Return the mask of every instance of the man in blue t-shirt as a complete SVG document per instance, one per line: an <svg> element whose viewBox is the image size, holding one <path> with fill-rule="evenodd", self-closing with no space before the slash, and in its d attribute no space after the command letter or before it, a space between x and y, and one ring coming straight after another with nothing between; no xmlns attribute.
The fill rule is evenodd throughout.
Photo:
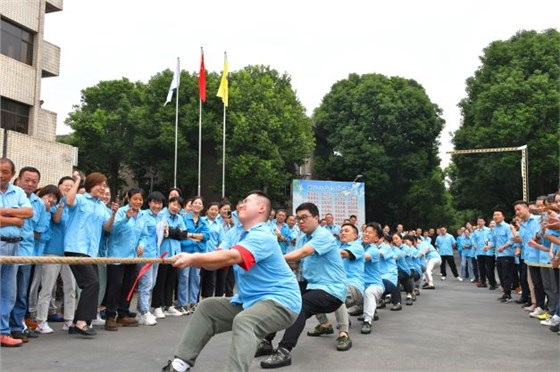
<svg viewBox="0 0 560 372"><path fill-rule="evenodd" d="M294 322L300 313L302 300L297 282L282 254L276 238L271 232L267 222L271 209L270 198L261 191L251 191L238 208L240 222L243 226L240 235L230 243L230 247L206 253L180 253L175 256L176 260L174 266L181 268L192 266L212 270L232 265L236 275L237 294L231 298L223 297L213 297L202 300L187 325L181 341L177 348L174 360L169 362L162 371L187 371L194 365L199 354L207 343L214 335L232 330L233 334L229 355L227 370L247 371L253 359L260 339L271 333L287 328Z"/></svg>
<svg viewBox="0 0 560 372"><path fill-rule="evenodd" d="M436 247L440 256L442 261L440 269L442 275L441 280L446 280L446 261L449 265L452 273L457 280L461 281L463 280L459 275L456 266L453 254L453 249L457 246L455 238L450 234L448 234L445 225L440 228L441 233L436 240Z"/></svg>
<svg viewBox="0 0 560 372"><path fill-rule="evenodd" d="M303 307L298 317L291 327L287 328L277 350L260 364L262 368L276 368L291 365L291 350L296 346L297 341L305 326L306 320L315 314L335 312L343 303L346 296L346 277L341 256L335 239L330 232L320 226L319 213L317 206L312 203L304 203L296 208L296 217L302 234L297 241L295 250L285 255L286 262L295 262L303 259L303 277L307 282L307 286L302 296ZM349 342L349 336L337 339L338 345ZM271 342L274 335L269 335L265 341Z"/></svg>

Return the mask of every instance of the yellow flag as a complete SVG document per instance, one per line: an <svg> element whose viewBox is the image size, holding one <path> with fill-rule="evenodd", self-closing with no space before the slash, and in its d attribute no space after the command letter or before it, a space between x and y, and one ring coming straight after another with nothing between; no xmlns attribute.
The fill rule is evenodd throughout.
<svg viewBox="0 0 560 372"><path fill-rule="evenodd" d="M228 108L228 82L227 78L228 72L228 63L227 56L228 55L224 54L224 67L219 88L217 95L217 97L221 97L224 105Z"/></svg>

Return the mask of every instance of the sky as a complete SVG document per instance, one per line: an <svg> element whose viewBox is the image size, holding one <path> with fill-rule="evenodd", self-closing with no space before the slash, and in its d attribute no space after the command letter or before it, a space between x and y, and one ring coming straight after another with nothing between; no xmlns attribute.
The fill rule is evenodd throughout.
<svg viewBox="0 0 560 372"><path fill-rule="evenodd" d="M42 79L43 108L58 112L57 134L66 134L72 130L63 124L73 106L80 104L80 91L103 81L126 77L133 81L148 81L150 77L163 70L175 68L177 56L181 61L181 69L197 73L200 63L200 47L204 47L206 70L220 73L223 67L223 52L227 51L230 72L250 65L263 64L291 76L293 88L310 116L319 105L333 84L353 73L362 74L375 73L413 79L423 86L432 102L442 109L446 125L439 139L443 168L449 164L450 158L445 152L452 150L451 133L460 127L461 113L456 104L466 96L465 82L479 67L483 49L496 40L507 40L520 30L560 29L560 1L483 0L455 1L424 0L376 1L372 0L318 1L209 0L201 1L169 0L64 0L63 11L47 14L45 18L45 40L61 47L60 76ZM210 100L216 92L206 92Z"/></svg>

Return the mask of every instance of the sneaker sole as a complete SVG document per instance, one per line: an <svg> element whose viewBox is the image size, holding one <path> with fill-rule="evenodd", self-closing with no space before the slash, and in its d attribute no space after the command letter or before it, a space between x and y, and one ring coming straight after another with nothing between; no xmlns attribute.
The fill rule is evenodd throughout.
<svg viewBox="0 0 560 372"><path fill-rule="evenodd" d="M266 369L274 369L282 367L289 366L292 364L291 361L291 359L290 359L274 365L263 364L263 362L261 362L261 368Z"/></svg>

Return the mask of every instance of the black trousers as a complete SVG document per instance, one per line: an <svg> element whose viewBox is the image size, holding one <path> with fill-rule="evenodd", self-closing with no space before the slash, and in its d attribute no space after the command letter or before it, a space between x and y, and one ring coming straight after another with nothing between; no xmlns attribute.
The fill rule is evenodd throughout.
<svg viewBox="0 0 560 372"><path fill-rule="evenodd" d="M302 309L295 322L290 327L286 329L282 339L278 345L290 351L296 346L298 339L305 327L306 320L312 316L321 313L330 313L335 311L344 303L341 300L331 295L325 291L313 289L311 290L306 290L302 297ZM270 334L265 338L270 341L274 338L275 334Z"/></svg>
<svg viewBox="0 0 560 372"><path fill-rule="evenodd" d="M497 257L497 268L499 275L501 284L505 295L511 296L511 292L513 280L514 273L516 269L515 264L515 257L507 257Z"/></svg>
<svg viewBox="0 0 560 372"><path fill-rule="evenodd" d="M233 276L233 267L229 266L222 269L216 270L216 288L214 291L216 297L221 297L225 295L227 297L233 297L233 288L235 285L235 280Z"/></svg>
<svg viewBox="0 0 560 372"><path fill-rule="evenodd" d="M125 300L133 285L136 275L136 265L131 264L129 265L107 265L107 273L106 304L106 310L107 316L113 318L117 316L122 317L127 317L130 313L129 309L130 305L130 301Z"/></svg>
<svg viewBox="0 0 560 372"><path fill-rule="evenodd" d="M410 275L408 274L404 271L400 269L398 271L398 281L403 287L406 293L409 294L413 292L414 288L414 283Z"/></svg>
<svg viewBox="0 0 560 372"><path fill-rule="evenodd" d="M81 292L74 318L74 323L80 320L85 321L90 324L92 319L96 319L97 315L99 288L99 284L98 269L96 264L88 264L86 265L70 265L71 270L76 280L77 285L81 290ZM91 257L84 254L69 252L65 252L65 256L72 257Z"/></svg>
<svg viewBox="0 0 560 372"><path fill-rule="evenodd" d="M383 294L384 297L387 294L391 294L391 302L394 304L401 303L401 294L399 288L390 281L385 279L382 279L385 288L385 292Z"/></svg>
<svg viewBox="0 0 560 372"><path fill-rule="evenodd" d="M476 257L471 257L470 259L472 260L473 268L473 269L475 280L480 280L478 267L478 263Z"/></svg>
<svg viewBox="0 0 560 372"><path fill-rule="evenodd" d="M530 289L528 282L528 267L524 261L524 260L520 259L520 264L521 270L519 276L520 285L522 290L522 297L520 297L526 301L526 302L530 302L531 300Z"/></svg>
<svg viewBox="0 0 560 372"><path fill-rule="evenodd" d="M442 261L441 266L441 272L442 276L446 277L447 276L446 267L446 262L448 263L454 277L459 277L458 273L453 255L442 255L441 258Z"/></svg>
<svg viewBox="0 0 560 372"><path fill-rule="evenodd" d="M174 291L177 279L177 268L173 267L170 265L159 265L157 274L156 283L153 290L152 297L152 307L156 308L166 306L171 306L173 302L173 291Z"/></svg>
<svg viewBox="0 0 560 372"><path fill-rule="evenodd" d="M487 256L483 255L485 256L478 256L478 259L481 260L484 265L485 269L485 275L489 285L494 287L498 286L497 285L495 274L495 264L496 266L495 257L493 256Z"/></svg>
<svg viewBox="0 0 560 372"><path fill-rule="evenodd" d="M203 298L213 297L215 292L216 286L217 270L207 270L201 267L200 274L200 297Z"/></svg>
<svg viewBox="0 0 560 372"><path fill-rule="evenodd" d="M545 309L545 294L541 274L540 267L530 266L529 265L529 269L534 288L534 292L537 306L541 308L541 309Z"/></svg>

